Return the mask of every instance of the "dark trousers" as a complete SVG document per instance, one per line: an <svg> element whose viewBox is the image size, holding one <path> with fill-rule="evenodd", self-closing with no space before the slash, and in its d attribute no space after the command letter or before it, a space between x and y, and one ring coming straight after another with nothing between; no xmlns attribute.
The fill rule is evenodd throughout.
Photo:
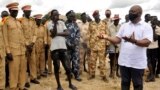
<svg viewBox="0 0 160 90"><path fill-rule="evenodd" d="M156 49L147 49L147 56L148 66L151 65L152 69L153 70L149 72L152 72L153 76L154 75L159 71L155 70L158 69L158 64L157 66L158 60L158 48L154 48Z"/></svg>
<svg viewBox="0 0 160 90"><path fill-rule="evenodd" d="M160 47L159 45L158 52L158 62L157 67L156 74L160 74Z"/></svg>
<svg viewBox="0 0 160 90"><path fill-rule="evenodd" d="M160 74L160 36L158 36L158 47L159 45L158 50L158 61L156 74Z"/></svg>
<svg viewBox="0 0 160 90"><path fill-rule="evenodd" d="M59 49L57 50L51 51L51 57L53 61L54 69L54 73L57 73L55 74L59 73L60 65L60 60L66 72L66 74L70 74L71 72L70 64L67 52L67 50L63 49Z"/></svg>
<svg viewBox="0 0 160 90"><path fill-rule="evenodd" d="M130 90L130 85L132 79L134 90L143 90L143 79L144 69L138 69L122 66L120 66L121 80L122 78L121 83L121 90Z"/></svg>
<svg viewBox="0 0 160 90"><path fill-rule="evenodd" d="M112 73L113 73L113 69L115 68L117 73L118 73L119 66L118 63L118 59L119 53L109 53L110 64L111 72ZM116 61L115 62L115 60L116 60ZM114 65L115 65L116 66L114 66Z"/></svg>

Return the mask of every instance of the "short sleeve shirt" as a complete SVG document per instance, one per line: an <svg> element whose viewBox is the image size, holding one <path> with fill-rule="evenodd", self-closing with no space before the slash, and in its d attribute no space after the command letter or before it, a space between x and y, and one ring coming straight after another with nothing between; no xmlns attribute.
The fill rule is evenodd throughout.
<svg viewBox="0 0 160 90"><path fill-rule="evenodd" d="M120 28L116 36L120 38L121 39L120 48L120 53L118 61L119 65L123 66L130 67L138 69L143 69L147 67L147 60L146 51L147 47L141 47L136 45L129 42L124 41L122 38L122 37L126 36L130 37L133 33L134 31L135 39L138 40L147 39L151 41L152 43L153 37L153 33L152 29L150 25L142 21L141 21L136 24L134 24L130 22L123 24Z"/></svg>
<svg viewBox="0 0 160 90"><path fill-rule="evenodd" d="M51 44L50 51L51 49L51 51L59 49L67 49L66 45L66 41L65 37L61 36L57 36L53 38L52 37ZM67 29L64 22L59 20L57 26L57 33L65 32L63 31ZM48 30L51 31L49 30L53 29L54 23L53 25L52 21L50 21L47 26Z"/></svg>

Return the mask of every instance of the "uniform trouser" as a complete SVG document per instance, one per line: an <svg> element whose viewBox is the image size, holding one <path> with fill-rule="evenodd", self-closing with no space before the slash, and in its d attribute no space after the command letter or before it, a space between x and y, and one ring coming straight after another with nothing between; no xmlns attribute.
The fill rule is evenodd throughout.
<svg viewBox="0 0 160 90"><path fill-rule="evenodd" d="M76 47L76 48L69 50L70 56L70 60L72 64L72 73L73 73L75 77L79 77L80 63L80 56L79 47Z"/></svg>
<svg viewBox="0 0 160 90"><path fill-rule="evenodd" d="M37 54L36 52L36 56L37 66L37 75L40 76L43 72L44 74L45 68L45 58L44 54L45 56L44 52L38 52Z"/></svg>
<svg viewBox="0 0 160 90"><path fill-rule="evenodd" d="M130 84L132 79L134 90L143 90L143 79L144 69L138 69L122 66L120 66L121 80L121 90L130 90Z"/></svg>
<svg viewBox="0 0 160 90"><path fill-rule="evenodd" d="M0 57L0 89L6 90L5 89L5 58L4 57Z"/></svg>
<svg viewBox="0 0 160 90"><path fill-rule="evenodd" d="M32 80L36 78L37 78L37 73L36 66L37 68L36 63L36 59L35 52L35 48L34 46L31 54L30 55L28 51L26 54L27 54L27 61L29 65L30 79Z"/></svg>
<svg viewBox="0 0 160 90"><path fill-rule="evenodd" d="M51 51L51 57L53 61L54 68L54 72L55 74L59 74L60 64L60 60L66 72L66 74L70 74L71 72L70 64L67 52L67 50L63 49L59 49L57 50Z"/></svg>
<svg viewBox="0 0 160 90"><path fill-rule="evenodd" d="M105 56L106 58L105 51L106 50L95 51L91 50L90 59L89 61L90 65L89 64L90 71L90 75L94 75L93 76L95 75L96 67L97 59L99 59L100 71L100 75L103 77L107 76L106 75L106 60Z"/></svg>
<svg viewBox="0 0 160 90"><path fill-rule="evenodd" d="M9 61L9 74L10 72L9 77L9 82L11 90L15 90L17 88L23 89L26 82L26 67L27 69L26 62L27 64L25 55L16 55L14 56L13 57L13 61Z"/></svg>
<svg viewBox="0 0 160 90"><path fill-rule="evenodd" d="M152 70L154 70L152 71L153 72L152 74L155 75L156 74L155 71L156 71L156 69L158 69L157 65L158 66L157 63L158 63L158 48L155 48L155 49L147 49L147 61L148 61L148 65L151 65L152 66ZM157 68L156 68L157 67Z"/></svg>
<svg viewBox="0 0 160 90"><path fill-rule="evenodd" d="M47 61L48 66L48 70L51 74L53 72L52 69L53 69L52 64L51 53L49 49L48 51L48 63Z"/></svg>

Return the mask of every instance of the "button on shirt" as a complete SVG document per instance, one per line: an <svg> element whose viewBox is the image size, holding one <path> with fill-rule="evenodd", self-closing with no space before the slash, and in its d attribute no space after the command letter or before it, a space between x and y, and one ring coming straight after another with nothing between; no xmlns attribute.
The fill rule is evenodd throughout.
<svg viewBox="0 0 160 90"><path fill-rule="evenodd" d="M50 51L51 49L51 51L59 49L67 49L66 45L66 41L65 37L61 36L54 36L56 37L52 38L51 43ZM59 20L57 26L57 33L65 32L63 31L67 29L64 23L64 22ZM49 30L53 29L54 24L51 20L48 24L48 30L51 31Z"/></svg>
<svg viewBox="0 0 160 90"><path fill-rule="evenodd" d="M135 39L137 40L141 40L146 38L147 39L151 41L152 43L153 37L153 33L152 29L150 25L142 21L141 21L136 24L134 24L130 22L123 24L118 32L116 36L122 39L121 42L120 49L120 53L118 61L119 65L123 66L130 67L138 69L143 69L147 67L147 62L146 49L148 48L144 47L141 47L136 45L129 42L124 41L122 38L122 37L127 36L128 36L128 37L132 35L134 31Z"/></svg>

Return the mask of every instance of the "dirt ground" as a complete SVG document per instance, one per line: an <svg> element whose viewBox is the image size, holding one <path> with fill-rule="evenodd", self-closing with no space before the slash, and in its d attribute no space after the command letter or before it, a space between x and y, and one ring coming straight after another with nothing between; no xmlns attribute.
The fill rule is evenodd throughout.
<svg viewBox="0 0 160 90"><path fill-rule="evenodd" d="M110 79L109 77L109 83L107 83L101 80L100 76L99 75L99 71L97 68L96 74L96 78L92 80L87 80L88 74L84 72L83 73L81 76L83 80L81 81L83 82L79 82L73 79L72 80L73 83L76 87L77 85L78 90L120 90L120 82L121 82L120 78L114 79ZM51 75L46 78L42 78L40 81L40 84L39 85L31 84L31 86L29 90L56 90L57 85L56 82L54 75ZM144 82L144 90L160 90L160 78L156 78L156 81L154 82ZM71 90L68 87L68 83L66 80L65 82L66 76L64 73L65 73L63 68L61 68L61 72L60 77L63 89L66 90ZM107 62L107 70L109 73L109 65ZM131 85L131 90L133 90L132 86ZM145 80L145 77L144 78Z"/></svg>

